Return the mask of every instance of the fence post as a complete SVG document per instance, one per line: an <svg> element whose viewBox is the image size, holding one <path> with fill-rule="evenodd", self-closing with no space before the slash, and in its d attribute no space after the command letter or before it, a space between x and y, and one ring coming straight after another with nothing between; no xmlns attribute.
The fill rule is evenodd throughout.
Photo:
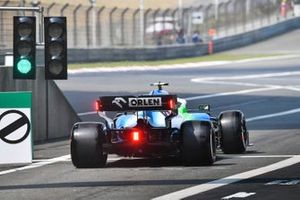
<svg viewBox="0 0 300 200"><path fill-rule="evenodd" d="M50 14L50 10L57 4L55 3L54 3L50 4L50 5L47 9L47 16L51 15Z"/></svg>
<svg viewBox="0 0 300 200"><path fill-rule="evenodd" d="M153 10L150 8L146 10L144 14L144 37L146 34L146 30L147 26L148 22L147 24L148 20L148 14ZM145 38L147 38L146 36ZM146 41L145 42L146 44Z"/></svg>
<svg viewBox="0 0 300 200"><path fill-rule="evenodd" d="M212 28L210 24L209 23L211 19L210 20L211 15L210 17L210 11L213 7L213 4L209 4L204 10L205 10L204 12L205 18L204 16L205 20L204 27L205 31L204 31L206 35L208 35L208 31L211 27Z"/></svg>
<svg viewBox="0 0 300 200"><path fill-rule="evenodd" d="M176 30L176 26L175 25L176 23L175 22L177 21L177 24L178 24L178 20L175 20L175 15L178 14L178 8L176 8L172 13L171 15L172 15L172 18L174 22L174 25L173 25L173 32L178 31ZM179 25L178 26L179 26Z"/></svg>
<svg viewBox="0 0 300 200"><path fill-rule="evenodd" d="M165 28L166 18L165 20L166 16L170 10L169 8L167 9L162 13L163 20L162 24L163 22L163 31L165 31L166 27Z"/></svg>
<svg viewBox="0 0 300 200"><path fill-rule="evenodd" d="M187 8L188 17L187 15L188 22L187 35L186 40L187 38L186 43L187 43L191 41L190 39L192 34L192 19L193 7L189 7L190 8Z"/></svg>
<svg viewBox="0 0 300 200"><path fill-rule="evenodd" d="M182 9L182 26L180 27L184 30L187 30L186 26L187 28L189 25L189 21L186 20L186 15L188 15L189 14L190 8L186 8ZM186 14L187 12L188 14ZM189 16L188 17L189 19Z"/></svg>
<svg viewBox="0 0 300 200"><path fill-rule="evenodd" d="M223 1L222 3L218 4L217 12L217 16L218 16L216 19L216 37L219 37L221 30L221 19L220 14L221 16L221 11L224 5L225 5Z"/></svg>
<svg viewBox="0 0 300 200"><path fill-rule="evenodd" d="M235 30L234 34L237 34L238 32L238 22L237 17L238 19L238 14L237 5L239 0L235 0L234 5L234 23L235 21L234 26L234 30Z"/></svg>
<svg viewBox="0 0 300 200"><path fill-rule="evenodd" d="M102 12L103 12L105 8L104 6L100 8L97 13L97 37L98 35L97 40L97 45L100 46L101 46L102 35L101 30L102 32L101 27L101 22L100 17Z"/></svg>
<svg viewBox="0 0 300 200"><path fill-rule="evenodd" d="M67 8L69 5L69 3L67 3L61 8L60 12L62 17L63 15L64 17L64 12Z"/></svg>
<svg viewBox="0 0 300 200"><path fill-rule="evenodd" d="M277 21L280 21L280 15L281 17L280 13L281 14L280 12L281 0L277 0L275 4L277 4L274 6L276 6L278 11L276 12L278 12L277 15Z"/></svg>
<svg viewBox="0 0 300 200"><path fill-rule="evenodd" d="M247 9L246 5L247 6L246 2L247 4L246 0L243 0L242 9L243 7L242 12L242 20L243 28L243 32L245 32L247 28L247 17L246 15Z"/></svg>
<svg viewBox="0 0 300 200"><path fill-rule="evenodd" d="M90 30L89 23L90 22L89 18L89 14L90 12L93 8L93 6L92 6L88 7L88 8L86 12L86 36L87 46L89 47L91 43L90 40L90 36L89 38L90 34Z"/></svg>
<svg viewBox="0 0 300 200"><path fill-rule="evenodd" d="M153 37L155 36L156 32L156 26L155 23L156 25L156 20L157 16L160 11L160 9L156 9L153 15L153 22L154 26Z"/></svg>
<svg viewBox="0 0 300 200"><path fill-rule="evenodd" d="M114 13L117 9L117 7L115 7L110 11L109 16L109 22L110 26L109 24L110 29L109 29L110 31L110 35L109 33L110 38L110 42L112 46L114 45L114 41L113 30L113 15Z"/></svg>
<svg viewBox="0 0 300 200"><path fill-rule="evenodd" d="M260 15L259 13L260 17L260 27L263 27L263 22L264 24L263 19L264 15L263 17L263 12L260 8L259 12L260 10Z"/></svg>
<svg viewBox="0 0 300 200"><path fill-rule="evenodd" d="M20 0L19 3L19 7L25 7L26 5L26 1L24 0ZM18 10L18 15L23 15L24 16L25 15L25 11L24 10L20 10L19 12Z"/></svg>
<svg viewBox="0 0 300 200"><path fill-rule="evenodd" d="M133 27L132 42L134 44L136 44L136 40L137 42L136 37L136 15L139 13L140 9L136 9L133 14L133 19L132 17L133 22L132 20Z"/></svg>
<svg viewBox="0 0 300 200"><path fill-rule="evenodd" d="M80 9L82 5L80 4L76 6L73 12L73 20L74 18L73 24L74 22L73 30L74 38L73 36L74 43L73 43L76 48L77 44L77 28L78 30L77 25L77 13L79 9Z"/></svg>
<svg viewBox="0 0 300 200"><path fill-rule="evenodd" d="M272 10L271 12L272 9L271 4L271 0L268 0L267 3L267 8L268 12L267 10L268 16L267 15L268 19L268 25L270 25L271 21L271 14Z"/></svg>
<svg viewBox="0 0 300 200"><path fill-rule="evenodd" d="M224 22L225 26L225 36L228 36L228 27L230 27L230 20L228 19L229 17L229 10L228 8L231 3L231 0L225 3L225 18Z"/></svg>
<svg viewBox="0 0 300 200"><path fill-rule="evenodd" d="M1 41L0 42L4 42L5 41L4 38L4 27L3 16L3 12L0 12L0 39ZM10 1L8 0L1 5L3 7L7 5Z"/></svg>
<svg viewBox="0 0 300 200"><path fill-rule="evenodd" d="M253 8L253 4L251 2L250 5L249 15L252 22L252 30L256 29L255 28L255 24L256 18L254 11L256 10Z"/></svg>
<svg viewBox="0 0 300 200"><path fill-rule="evenodd" d="M121 44L124 45L125 41L124 43L124 38L125 38L124 36L125 34L124 28L125 29L124 23L125 25L124 20L126 12L130 9L128 8L126 8L126 10L125 8L121 14Z"/></svg>
<svg viewBox="0 0 300 200"><path fill-rule="evenodd" d="M203 26L202 28L203 22L202 24L198 24L196 25L196 29L199 33L202 38L202 32ZM196 8L195 9L196 11L200 13L200 12L203 13L202 11L203 9L203 5L201 5ZM204 15L201 16L204 18ZM203 18L202 20L204 20Z"/></svg>

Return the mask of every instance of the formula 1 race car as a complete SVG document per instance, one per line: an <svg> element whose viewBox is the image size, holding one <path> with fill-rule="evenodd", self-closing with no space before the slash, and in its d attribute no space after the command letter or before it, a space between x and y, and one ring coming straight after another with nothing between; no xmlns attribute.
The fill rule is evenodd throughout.
<svg viewBox="0 0 300 200"><path fill-rule="evenodd" d="M100 97L96 104L98 113L105 122L80 122L75 124L72 130L71 137L71 158L75 167L80 168L85 168L104 167L106 163L108 154L117 154L121 156L138 157L152 157L173 156L182 159L187 165L212 165L216 159L216 149L219 148L225 153L230 153L237 154L244 153L249 142L249 135L246 126L244 114L238 110L222 111L218 117L211 116L210 111L210 107L208 104L200 105L196 112L187 108L186 100L179 98L175 95L171 95L161 87L169 84L162 82L150 84L159 88L152 90L149 95L135 96L110 96ZM113 119L109 118L104 111L112 111L117 113Z"/></svg>

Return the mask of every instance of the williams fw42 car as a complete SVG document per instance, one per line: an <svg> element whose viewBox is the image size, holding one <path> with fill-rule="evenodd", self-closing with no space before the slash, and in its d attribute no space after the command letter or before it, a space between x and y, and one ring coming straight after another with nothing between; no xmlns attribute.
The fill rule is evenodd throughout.
<svg viewBox="0 0 300 200"><path fill-rule="evenodd" d="M212 165L216 160L216 149L219 148L225 153L232 154L237 154L244 153L249 143L249 135L246 126L244 114L238 110L233 110L221 112L217 118L210 115L210 105L200 105L198 109L188 110L186 100L179 98L175 95L171 95L161 87L169 84L162 82L150 84L159 88L152 91L148 95L134 96L109 96L101 97L97 102L97 109L99 116L106 122L81 122L74 125L71 135L71 158L75 167L80 168L85 168L104 167L106 163L108 154L117 154L121 156L138 157L155 157L172 156L177 159L181 159L187 165ZM113 119L109 118L104 112L111 111L117 113Z"/></svg>

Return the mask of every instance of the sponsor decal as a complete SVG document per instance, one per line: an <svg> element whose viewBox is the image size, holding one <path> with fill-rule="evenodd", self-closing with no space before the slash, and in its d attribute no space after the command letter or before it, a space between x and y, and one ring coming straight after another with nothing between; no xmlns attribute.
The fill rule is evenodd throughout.
<svg viewBox="0 0 300 200"><path fill-rule="evenodd" d="M162 105L162 101L161 97L141 97L139 98L128 98L129 107L161 107Z"/></svg>
<svg viewBox="0 0 300 200"><path fill-rule="evenodd" d="M115 97L115 98L112 102L112 104L114 104L121 108L123 108L123 105L128 103L127 102L123 97Z"/></svg>

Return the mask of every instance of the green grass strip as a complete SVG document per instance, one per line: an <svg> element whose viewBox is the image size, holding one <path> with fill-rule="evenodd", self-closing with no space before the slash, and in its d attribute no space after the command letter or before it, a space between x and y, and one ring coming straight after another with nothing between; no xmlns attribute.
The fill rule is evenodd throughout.
<svg viewBox="0 0 300 200"><path fill-rule="evenodd" d="M85 63L83 63L69 64L69 69L91 68L104 67L122 67L143 66L148 66L169 65L175 64L194 63L200 62L221 61L232 61L248 59L255 58L259 58L277 56L281 55L279 54L233 54L219 53L221 54L216 54L204 56L188 58L182 58L166 60L148 61L129 61L107 62Z"/></svg>

